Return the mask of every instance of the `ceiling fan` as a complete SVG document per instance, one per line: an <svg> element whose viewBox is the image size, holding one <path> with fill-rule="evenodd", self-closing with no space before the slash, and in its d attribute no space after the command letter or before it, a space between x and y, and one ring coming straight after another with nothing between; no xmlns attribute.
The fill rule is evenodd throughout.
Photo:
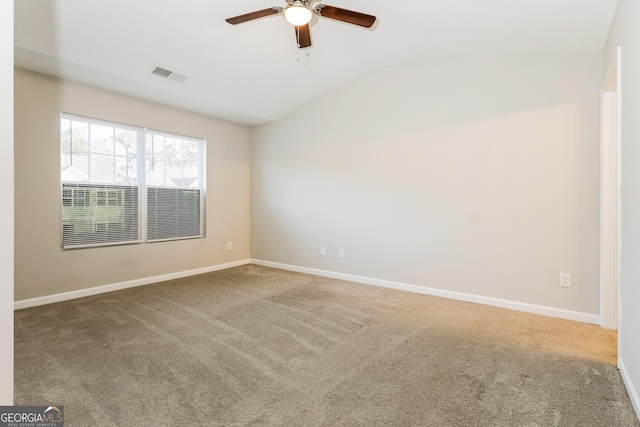
<svg viewBox="0 0 640 427"><path fill-rule="evenodd" d="M234 25L274 15L283 15L285 19L295 27L296 40L299 48L311 47L311 41L309 23L314 15L344 22L362 27L369 28L375 23L377 17L353 11L324 4L320 4L318 0L285 0L289 4L283 8L277 6L241 15L226 19L228 23Z"/></svg>

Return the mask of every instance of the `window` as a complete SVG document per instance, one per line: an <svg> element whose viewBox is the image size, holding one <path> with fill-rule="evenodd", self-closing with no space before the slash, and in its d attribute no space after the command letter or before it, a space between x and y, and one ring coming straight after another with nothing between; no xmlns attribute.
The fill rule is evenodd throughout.
<svg viewBox="0 0 640 427"><path fill-rule="evenodd" d="M96 246L202 237L204 228L204 140L191 138L69 115L61 114L62 248Z"/></svg>
<svg viewBox="0 0 640 427"><path fill-rule="evenodd" d="M96 206L110 206L112 207L123 206L124 194L124 190L96 190Z"/></svg>
<svg viewBox="0 0 640 427"><path fill-rule="evenodd" d="M84 207L89 206L90 202L90 193L88 190L80 189L65 188L63 191L63 206L76 207Z"/></svg>
<svg viewBox="0 0 640 427"><path fill-rule="evenodd" d="M184 236L197 236L200 232L200 162L200 145L198 141L160 133L146 132L146 139L147 219L147 240L169 239Z"/></svg>

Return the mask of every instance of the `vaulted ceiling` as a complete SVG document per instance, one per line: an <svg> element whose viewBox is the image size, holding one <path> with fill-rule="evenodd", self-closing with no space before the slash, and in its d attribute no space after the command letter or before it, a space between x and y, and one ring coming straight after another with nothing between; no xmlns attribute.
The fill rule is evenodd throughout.
<svg viewBox="0 0 640 427"><path fill-rule="evenodd" d="M364 72L415 57L443 55L584 51L602 50L619 0L326 0L330 5L378 16L371 30L323 18L315 18L311 23L312 48L300 49L296 46L294 28L279 15L233 26L225 22L226 18L275 6L285 7L286 0L118 0L98 1L76 0L15 0L15 64L19 67L87 84L248 125L256 125L277 120L317 97L342 85ZM156 65L190 77L182 83L150 74ZM376 94L372 92L370 102L376 102Z"/></svg>

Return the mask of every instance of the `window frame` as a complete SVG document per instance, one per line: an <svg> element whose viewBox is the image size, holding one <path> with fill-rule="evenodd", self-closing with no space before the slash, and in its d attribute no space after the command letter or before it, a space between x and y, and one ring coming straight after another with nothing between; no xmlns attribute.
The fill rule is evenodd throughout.
<svg viewBox="0 0 640 427"><path fill-rule="evenodd" d="M163 131L62 112L59 121L59 145L60 165L59 170L60 200L60 246L62 250L70 250L137 244L156 243L168 241L197 239L206 237L206 151L207 143L206 139L185 135L181 135ZM199 234L195 235L156 239L149 239L147 233L148 216L147 193L148 188L163 188L178 189L182 187L147 185L146 160L146 138L149 133L198 143L198 186L191 189L199 191ZM121 184L85 181L62 181L63 166L62 125L63 120L69 120L87 123L89 129L92 124L117 128L136 132L136 149L137 175L135 184ZM134 240L118 241L65 245L64 236L65 231L64 216L65 207L76 207L76 192L81 190L74 188L64 188L65 185L80 185L94 188L95 194L88 196L95 198L94 205L98 206L98 192L104 192L104 199L105 205L100 205L101 208L125 206L125 187L137 187L137 233L138 238ZM123 187L120 193L116 193L115 199L118 206L109 205L110 201L109 195L118 189L109 187ZM124 156L116 154L115 147L112 156L114 160L114 178L115 176L115 158ZM88 157L93 154L90 145L87 149ZM65 191L71 191L71 197L65 197ZM65 200L69 200L72 205L65 205ZM101 155L110 155L103 153L97 153ZM88 187L85 191L92 191ZM87 197L85 192L84 203Z"/></svg>
<svg viewBox="0 0 640 427"><path fill-rule="evenodd" d="M143 219L144 237L146 243L153 243L167 241L197 239L206 237L206 208L206 150L207 144L205 138L199 138L186 135L180 135L155 129L145 128L145 133L144 140L142 144L145 148L143 155L142 167L145 172L144 177L145 181L143 194L144 200L143 202L145 215ZM165 173L165 185L150 185L146 183L146 134L158 135L167 138L177 138L199 143L199 155L198 164L200 185L198 188L200 192L199 204L200 212L200 232L198 235L179 237L152 239L148 239L147 233L148 221L148 205L147 207L148 196L147 192L148 188L160 188L173 189L186 187L172 187L166 185L166 170Z"/></svg>

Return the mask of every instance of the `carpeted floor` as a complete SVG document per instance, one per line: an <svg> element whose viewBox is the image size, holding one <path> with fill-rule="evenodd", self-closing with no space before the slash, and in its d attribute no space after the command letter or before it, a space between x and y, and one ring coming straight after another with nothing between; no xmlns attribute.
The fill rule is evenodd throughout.
<svg viewBox="0 0 640 427"><path fill-rule="evenodd" d="M208 274L18 311L15 315L15 405L64 405L67 426L587 426L640 426L615 365L616 335L597 326L256 266L250 265Z"/></svg>

